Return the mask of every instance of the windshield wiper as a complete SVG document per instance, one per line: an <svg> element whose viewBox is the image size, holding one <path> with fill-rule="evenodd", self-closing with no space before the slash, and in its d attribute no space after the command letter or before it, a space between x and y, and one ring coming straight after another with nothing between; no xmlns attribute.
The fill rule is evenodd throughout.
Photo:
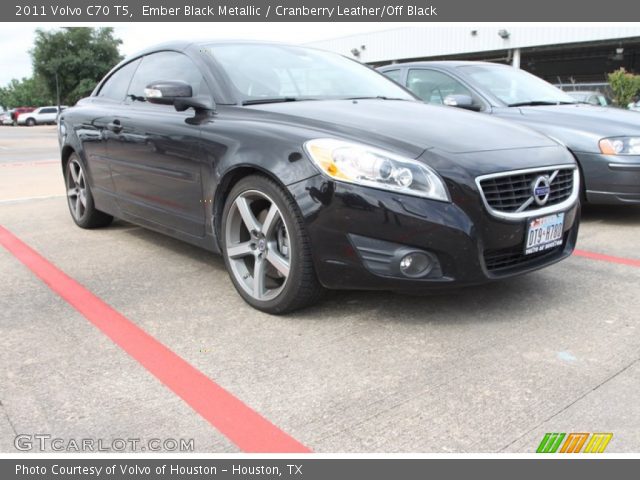
<svg viewBox="0 0 640 480"><path fill-rule="evenodd" d="M260 104L277 103L281 103L298 101L315 100L310 98L286 97L275 97L273 98L263 98L246 100L242 102L242 105L253 105Z"/></svg>
<svg viewBox="0 0 640 480"><path fill-rule="evenodd" d="M508 107L531 106L541 106L551 105L574 104L579 102L556 101L549 101L537 100L535 101L529 101L519 102L508 104Z"/></svg>
<svg viewBox="0 0 640 480"><path fill-rule="evenodd" d="M272 98L263 98L244 100L242 103L243 106L248 105L252 105L274 103L281 103L299 101L304 101L319 100L318 98L300 97L276 97ZM339 98L336 100L366 100L370 99L408 101L409 99L391 97L381 96L363 96L359 97L351 97ZM326 98L326 100L331 100L335 98Z"/></svg>

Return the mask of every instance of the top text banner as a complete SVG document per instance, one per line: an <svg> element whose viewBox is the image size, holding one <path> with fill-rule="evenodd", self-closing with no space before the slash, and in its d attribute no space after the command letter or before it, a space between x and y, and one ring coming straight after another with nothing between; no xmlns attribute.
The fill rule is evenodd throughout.
<svg viewBox="0 0 640 480"><path fill-rule="evenodd" d="M522 22L540 21L549 22L611 22L615 21L630 22L640 21L640 2L625 0L517 0L418 0L402 3L391 0L179 0L3 0L0 4L0 20L6 22L55 22L60 23L83 22L180 22L188 21L211 22L232 22L236 21L257 22L347 22L492 22L499 21Z"/></svg>

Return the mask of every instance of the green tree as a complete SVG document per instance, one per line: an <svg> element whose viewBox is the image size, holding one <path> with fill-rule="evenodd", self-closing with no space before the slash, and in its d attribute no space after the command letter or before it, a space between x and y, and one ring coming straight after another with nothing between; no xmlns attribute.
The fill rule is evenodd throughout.
<svg viewBox="0 0 640 480"><path fill-rule="evenodd" d="M27 78L19 79L13 79L9 84L4 87L0 88L0 105L7 109L22 106L33 106L35 107L54 104L54 96L51 95L44 81L38 76Z"/></svg>
<svg viewBox="0 0 640 480"><path fill-rule="evenodd" d="M607 75L613 93L615 102L620 106L624 108L632 101L634 97L640 93L640 75L635 75L626 71L623 67Z"/></svg>
<svg viewBox="0 0 640 480"><path fill-rule="evenodd" d="M80 99L90 94L96 84L122 57L119 53L118 48L122 41L114 37L112 28L65 27L61 29L48 31L40 29L36 30L36 36L34 46L30 53L33 61L34 75L43 79L47 89L55 98L58 83L61 104L73 105Z"/></svg>

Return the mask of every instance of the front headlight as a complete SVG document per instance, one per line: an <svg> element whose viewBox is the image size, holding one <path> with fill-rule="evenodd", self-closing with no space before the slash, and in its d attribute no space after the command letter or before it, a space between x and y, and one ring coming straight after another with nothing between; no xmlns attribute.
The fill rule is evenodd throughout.
<svg viewBox="0 0 640 480"><path fill-rule="evenodd" d="M601 153L608 155L640 155L640 137L613 137L600 140L599 145Z"/></svg>
<svg viewBox="0 0 640 480"><path fill-rule="evenodd" d="M416 196L447 202L449 201L449 196L443 181L434 170L419 162L370 146L334 139L314 139L305 143L305 148L310 157L324 174L336 180Z"/></svg>

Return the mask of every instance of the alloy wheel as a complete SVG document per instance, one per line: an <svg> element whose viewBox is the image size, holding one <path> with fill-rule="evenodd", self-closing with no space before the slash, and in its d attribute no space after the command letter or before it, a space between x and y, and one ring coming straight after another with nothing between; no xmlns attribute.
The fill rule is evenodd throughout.
<svg viewBox="0 0 640 480"><path fill-rule="evenodd" d="M256 190L248 190L237 196L230 208L225 227L225 247L231 271L237 282L246 293L256 300L261 301L272 300L282 292L288 280L292 255L287 226L280 210L274 201L264 193Z"/></svg>
<svg viewBox="0 0 640 480"><path fill-rule="evenodd" d="M76 221L80 221L86 212L87 206L87 189L85 177L82 167L78 160L73 157L69 162L67 170L67 197L72 215L73 215Z"/></svg>

